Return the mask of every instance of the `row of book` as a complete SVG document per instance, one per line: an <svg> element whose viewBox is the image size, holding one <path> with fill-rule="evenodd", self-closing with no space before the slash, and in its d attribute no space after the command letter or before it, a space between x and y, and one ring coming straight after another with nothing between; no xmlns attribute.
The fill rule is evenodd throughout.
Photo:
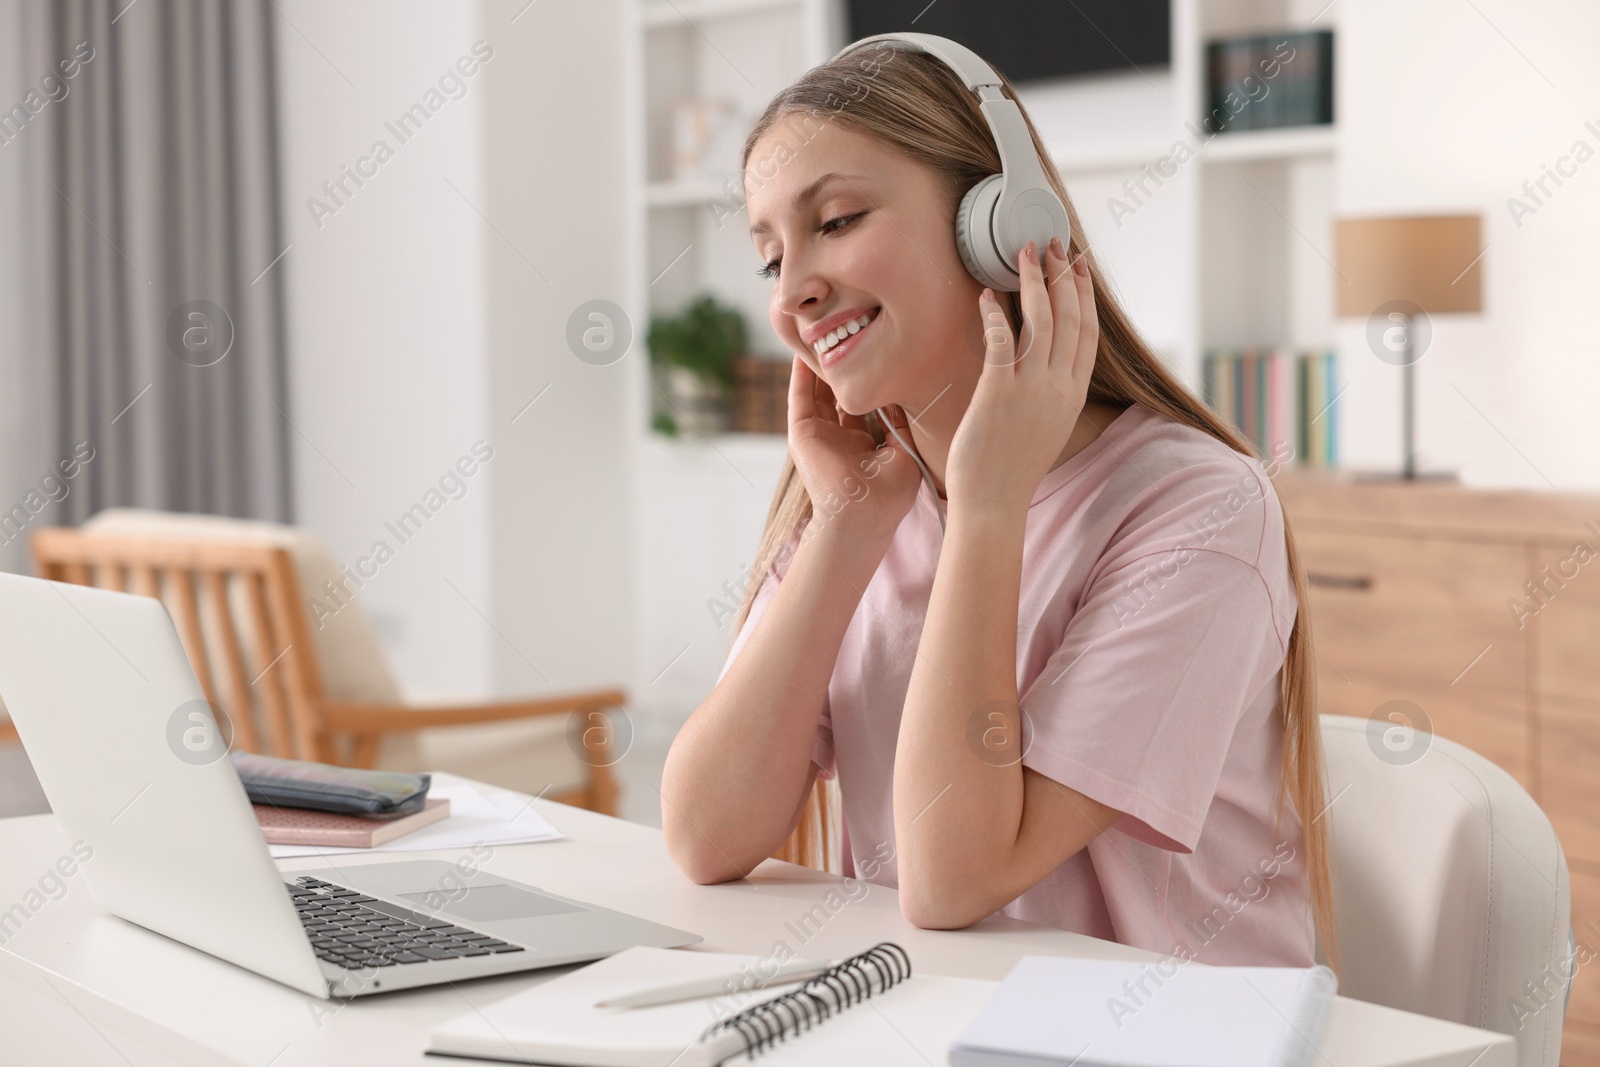
<svg viewBox="0 0 1600 1067"><path fill-rule="evenodd" d="M787 434L787 407L792 361L787 358L766 358L742 356L734 360L735 387L733 401L733 428L735 432Z"/></svg>
<svg viewBox="0 0 1600 1067"><path fill-rule="evenodd" d="M1265 462L1294 463L1310 466L1333 466L1338 462L1336 358L1333 349L1298 350L1288 346L1208 349L1203 358L1203 387L1205 400L1218 414L1231 421L1255 444Z"/></svg>
<svg viewBox="0 0 1600 1067"><path fill-rule="evenodd" d="M1213 132L1333 123L1333 32L1320 30L1282 34L1264 35L1211 42L1208 46L1208 112L1204 125Z"/></svg>

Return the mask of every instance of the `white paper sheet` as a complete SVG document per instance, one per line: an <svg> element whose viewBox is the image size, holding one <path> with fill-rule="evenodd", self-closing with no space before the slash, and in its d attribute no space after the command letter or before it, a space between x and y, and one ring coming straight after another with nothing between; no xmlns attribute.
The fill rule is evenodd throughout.
<svg viewBox="0 0 1600 1067"><path fill-rule="evenodd" d="M537 812L527 795L437 772L433 777L428 796L449 798L452 813L444 819L370 849L273 844L268 846L273 858L283 858L467 848L476 844L499 845L519 844L561 839L565 837Z"/></svg>

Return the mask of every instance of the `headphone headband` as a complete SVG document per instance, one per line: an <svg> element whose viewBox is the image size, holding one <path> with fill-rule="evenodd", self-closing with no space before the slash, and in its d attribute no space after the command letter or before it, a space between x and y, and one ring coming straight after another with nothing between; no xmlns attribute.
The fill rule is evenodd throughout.
<svg viewBox="0 0 1600 1067"><path fill-rule="evenodd" d="M880 42L902 50L928 53L948 65L980 99L979 107L993 133L1001 161L1001 173L984 179L965 194L956 217L957 245L965 265L975 278L996 291L1019 291L1022 285L1014 263L1030 239L1043 251L1052 236L1060 236L1064 247L1070 244L1070 225L1064 204L1049 183L1024 118L1016 102L1004 95L999 74L970 48L942 36L920 33L886 33L863 38L838 51L832 62L862 47Z"/></svg>
<svg viewBox="0 0 1600 1067"><path fill-rule="evenodd" d="M926 52L942 60L958 74L968 89L976 91L985 85L1000 86L1001 79L989 64L969 48L951 39L924 33L903 32L878 34L860 39L847 45L834 56L834 60L862 47L877 42L893 42L901 46L902 50Z"/></svg>

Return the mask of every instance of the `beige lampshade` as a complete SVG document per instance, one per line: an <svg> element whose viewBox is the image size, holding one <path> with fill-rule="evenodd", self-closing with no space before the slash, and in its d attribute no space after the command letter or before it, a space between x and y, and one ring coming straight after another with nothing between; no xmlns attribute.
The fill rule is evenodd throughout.
<svg viewBox="0 0 1600 1067"><path fill-rule="evenodd" d="M1475 312L1482 311L1481 260L1481 221L1478 215L1443 215L1346 219L1336 221L1337 314L1341 316L1366 316L1392 300L1407 300L1429 313Z"/></svg>

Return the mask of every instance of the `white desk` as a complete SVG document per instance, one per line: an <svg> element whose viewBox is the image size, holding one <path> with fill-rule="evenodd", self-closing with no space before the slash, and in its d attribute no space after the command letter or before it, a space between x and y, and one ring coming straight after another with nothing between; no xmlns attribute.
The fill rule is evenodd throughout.
<svg viewBox="0 0 1600 1067"><path fill-rule="evenodd" d="M98 911L76 875L63 895L34 913L0 952L0 1063L67 1065L239 1064L254 1067L413 1065L480 1062L423 1056L427 1033L436 1023L509 995L560 971L533 972L339 1002L319 1001ZM843 958L886 938L902 944L920 972L999 979L1025 953L1157 960L1153 953L997 916L965 931L925 931L903 920L894 891L874 886L833 912L808 937L797 923L842 882L836 877L768 860L744 883L707 887L692 885L672 866L659 831L541 800L540 813L570 837L564 841L499 848L481 867L539 887L703 934L705 950L767 955L780 939L804 955ZM1371 1067L1406 1064L1445 1067L1514 1067L1515 1047L1507 1036L1342 998L1337 1000L1319 1067ZM0 820L0 911L22 898L69 845L49 815ZM317 858L280 861L285 871L324 866ZM389 861L397 856L382 853L341 862ZM453 853L408 853L452 860Z"/></svg>

